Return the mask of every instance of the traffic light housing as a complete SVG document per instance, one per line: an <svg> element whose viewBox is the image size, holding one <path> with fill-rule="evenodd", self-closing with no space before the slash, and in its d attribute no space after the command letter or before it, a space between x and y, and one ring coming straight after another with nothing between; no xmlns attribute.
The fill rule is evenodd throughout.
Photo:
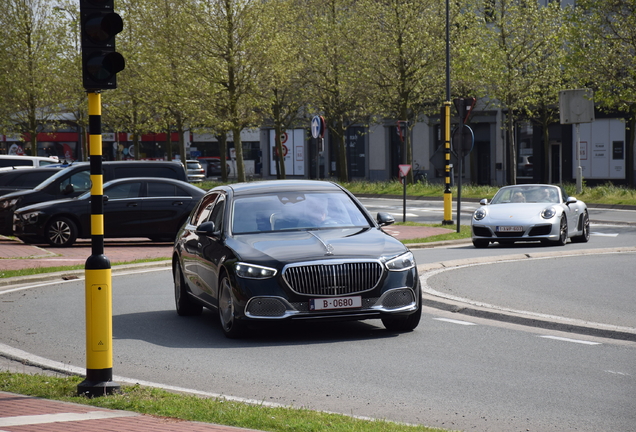
<svg viewBox="0 0 636 432"><path fill-rule="evenodd" d="M461 124L465 124L468 120L469 115L474 107L476 102L476 98L472 97L468 97L464 98L457 98L453 101L459 116Z"/></svg>
<svg viewBox="0 0 636 432"><path fill-rule="evenodd" d="M114 12L114 0L80 0L81 32L83 85L87 91L93 91L117 88L116 74L124 69L125 61L122 55L115 50L115 36L123 30L123 22L120 16Z"/></svg>

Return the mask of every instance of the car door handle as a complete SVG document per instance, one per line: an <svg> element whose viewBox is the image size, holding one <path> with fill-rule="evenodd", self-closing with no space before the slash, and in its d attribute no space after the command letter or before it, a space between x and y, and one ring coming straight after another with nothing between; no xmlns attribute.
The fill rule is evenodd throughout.
<svg viewBox="0 0 636 432"><path fill-rule="evenodd" d="M176 201L171 204L174 206L181 206L183 205L183 201Z"/></svg>
<svg viewBox="0 0 636 432"><path fill-rule="evenodd" d="M139 204L135 202L133 203L129 203L128 202L127 207L137 207L138 205Z"/></svg>

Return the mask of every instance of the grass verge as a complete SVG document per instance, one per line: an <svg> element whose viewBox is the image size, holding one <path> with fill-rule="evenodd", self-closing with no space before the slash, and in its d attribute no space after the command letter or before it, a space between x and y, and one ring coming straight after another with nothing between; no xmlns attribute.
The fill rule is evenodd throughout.
<svg viewBox="0 0 636 432"><path fill-rule="evenodd" d="M65 266L31 268L15 270L6 270L0 271L0 278L6 278L28 276L39 274L59 272L78 270L84 270L86 265L82 264L81 265ZM116 266L130 264L134 264L148 262L164 261L169 259L169 257L164 258L152 258L123 262L110 263L112 266Z"/></svg>
<svg viewBox="0 0 636 432"><path fill-rule="evenodd" d="M343 415L320 412L304 408L282 407L270 407L262 405L253 405L216 398L203 398L196 396L177 394L158 389L135 386L122 386L121 393L92 399L77 396L77 385L82 381L82 377L57 377L6 372L0 372L0 390L25 395L89 405L104 408L131 411L151 415L267 431L284 432L318 432L322 431L343 432L443 432L443 429L435 429L417 425L408 425L380 420L366 420Z"/></svg>

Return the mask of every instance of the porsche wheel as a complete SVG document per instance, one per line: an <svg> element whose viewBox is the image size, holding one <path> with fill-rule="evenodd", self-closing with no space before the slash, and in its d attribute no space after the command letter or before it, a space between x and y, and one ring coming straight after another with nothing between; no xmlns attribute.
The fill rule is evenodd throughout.
<svg viewBox="0 0 636 432"><path fill-rule="evenodd" d="M488 247L489 243L489 241L487 240L478 240L476 239L472 241L472 242L475 248L484 248Z"/></svg>
<svg viewBox="0 0 636 432"><path fill-rule="evenodd" d="M188 295L182 271L179 263L175 261L173 269L175 302L177 314L183 316L189 316L200 315L202 312L202 306L198 304Z"/></svg>
<svg viewBox="0 0 636 432"><path fill-rule="evenodd" d="M78 229L75 223L67 217L55 217L47 225L45 233L47 242L52 246L57 247L69 247L74 243L78 235Z"/></svg>
<svg viewBox="0 0 636 432"><path fill-rule="evenodd" d="M559 239L554 242L555 245L559 246L563 246L566 244L568 236L568 230L567 221L565 215L560 219Z"/></svg>
<svg viewBox="0 0 636 432"><path fill-rule="evenodd" d="M572 242L583 243L589 241L590 235L590 225L589 216L587 211L580 217L582 218L581 223L582 228L581 229L581 235L572 237Z"/></svg>
<svg viewBox="0 0 636 432"><path fill-rule="evenodd" d="M227 275L224 275L220 283L219 288L218 309L219 317L222 329L226 337L231 338L239 338L244 335L244 323L236 319L235 301L232 292L232 288Z"/></svg>

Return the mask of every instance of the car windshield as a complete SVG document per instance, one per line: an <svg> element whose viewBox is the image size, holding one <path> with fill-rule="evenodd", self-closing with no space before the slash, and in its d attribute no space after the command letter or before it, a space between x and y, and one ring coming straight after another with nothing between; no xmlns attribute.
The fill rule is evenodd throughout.
<svg viewBox="0 0 636 432"><path fill-rule="evenodd" d="M501 188L493 198L490 204L523 203L559 203L559 190L557 187L540 185L541 186L522 186Z"/></svg>
<svg viewBox="0 0 636 432"><path fill-rule="evenodd" d="M286 230L325 229L358 227L367 228L371 226L366 217L351 199L345 193L315 193L288 192L275 194L240 197L236 199L233 206L232 229L233 234L240 234L260 232L270 232Z"/></svg>

